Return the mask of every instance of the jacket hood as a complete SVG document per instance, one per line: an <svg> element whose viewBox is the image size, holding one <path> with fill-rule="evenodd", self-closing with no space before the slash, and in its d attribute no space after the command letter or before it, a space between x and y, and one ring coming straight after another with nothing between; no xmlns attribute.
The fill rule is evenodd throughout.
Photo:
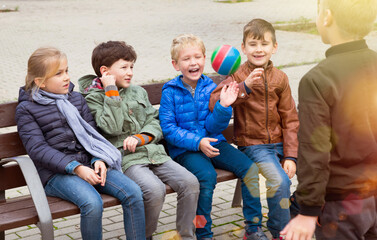
<svg viewBox="0 0 377 240"><path fill-rule="evenodd" d="M18 102L29 101L33 100L32 99L31 94L31 90L27 91L25 90L25 86L21 87L20 86L19 93ZM69 90L69 95L74 89L75 85L71 82L70 83Z"/></svg>
<svg viewBox="0 0 377 240"><path fill-rule="evenodd" d="M85 93L85 89L91 85L93 80L93 79L97 78L97 76L92 74L87 74L89 75L86 75L82 77L78 80L79 88L79 90L84 96L88 94L89 93Z"/></svg>
<svg viewBox="0 0 377 240"><path fill-rule="evenodd" d="M162 91L167 88L170 87L176 87L186 89L183 84L181 78L182 80L183 75L180 75L178 76L163 85ZM207 76L202 74L199 80L198 79L197 87L204 87L212 83L214 81Z"/></svg>

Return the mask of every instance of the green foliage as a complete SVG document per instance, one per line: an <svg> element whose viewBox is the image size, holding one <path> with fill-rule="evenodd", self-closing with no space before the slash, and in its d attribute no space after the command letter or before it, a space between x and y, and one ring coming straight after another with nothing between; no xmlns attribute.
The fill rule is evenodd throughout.
<svg viewBox="0 0 377 240"><path fill-rule="evenodd" d="M232 3L247 2L252 2L252 0L214 0L215 2L224 3Z"/></svg>
<svg viewBox="0 0 377 240"><path fill-rule="evenodd" d="M318 31L317 31L315 22L314 22L309 19L304 17L303 17L298 18L298 19L290 21L280 21L276 22L273 24L275 29L285 31L300 32L318 35Z"/></svg>
<svg viewBox="0 0 377 240"><path fill-rule="evenodd" d="M5 12L18 12L19 11L19 7L17 6L14 8L6 8L5 4L3 7L0 7L0 13Z"/></svg>

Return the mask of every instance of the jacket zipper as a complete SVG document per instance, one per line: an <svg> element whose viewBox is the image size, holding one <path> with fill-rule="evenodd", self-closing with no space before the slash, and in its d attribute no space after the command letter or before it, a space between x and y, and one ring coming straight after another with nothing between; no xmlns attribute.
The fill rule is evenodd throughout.
<svg viewBox="0 0 377 240"><path fill-rule="evenodd" d="M268 142L269 144L271 140L269 131L268 126L268 120L269 122L268 115L268 90L267 75L268 74L264 73L264 79L265 89L265 93L266 109L266 129L268 138Z"/></svg>

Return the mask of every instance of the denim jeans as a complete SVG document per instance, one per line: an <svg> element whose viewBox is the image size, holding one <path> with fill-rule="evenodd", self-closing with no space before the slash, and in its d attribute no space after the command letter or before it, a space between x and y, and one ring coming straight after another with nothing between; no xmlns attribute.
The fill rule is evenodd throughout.
<svg viewBox="0 0 377 240"><path fill-rule="evenodd" d="M61 198L71 202L79 207L81 216L80 226L82 239L87 240L102 240L102 220L103 204L99 193L104 193L115 197L120 200L123 209L124 225L126 235L126 239L135 240L145 239L145 227L144 208L141 190L138 185L122 173L118 171L108 169L105 186L97 185L93 186L76 175L60 174L54 175L48 182L45 187L45 191L47 195Z"/></svg>
<svg viewBox="0 0 377 240"><path fill-rule="evenodd" d="M145 211L146 227L146 236L150 237L157 228L158 220L165 199L166 191L165 183L169 185L173 190L177 192L177 209L176 220L177 230L182 240L194 239L195 231L195 226L193 222L195 217L199 192L199 184L197 178L185 168L172 160L168 160L165 163L157 165L144 164L140 165L134 165L128 168L124 173L139 185L143 193Z"/></svg>
<svg viewBox="0 0 377 240"><path fill-rule="evenodd" d="M233 172L237 177L241 179L242 183L243 212L245 220L245 229L249 232L258 227L259 220L255 221L254 217L260 212L261 206L259 196L251 197L255 190L253 189L259 180L258 175L258 169L254 163L245 155L240 151L229 144L225 142L221 142L213 146L220 150L220 155L213 158L209 158L201 152L186 152L176 157L176 161L185 167L195 175L199 179L200 189L197 212L196 213L199 217L203 215L206 220L205 227L196 229L196 235L198 240L205 238L211 238L213 234L211 227L212 222L211 218L212 202L213 194L216 184L216 175L215 167Z"/></svg>
<svg viewBox="0 0 377 240"><path fill-rule="evenodd" d="M279 232L283 229L290 219L289 202L291 181L281 165L280 161L283 156L283 143L277 143L275 144L265 144L242 147L238 148L243 152L252 160L256 163L261 174L266 178L267 198L268 209L269 207L267 226L273 237L276 238L280 236ZM255 217L261 219L262 215L261 212Z"/></svg>

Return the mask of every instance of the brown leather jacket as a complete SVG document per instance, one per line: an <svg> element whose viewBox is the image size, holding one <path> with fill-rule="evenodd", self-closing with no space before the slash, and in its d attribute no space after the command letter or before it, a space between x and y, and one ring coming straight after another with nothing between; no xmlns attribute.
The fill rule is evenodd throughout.
<svg viewBox="0 0 377 240"><path fill-rule="evenodd" d="M234 143L238 146L245 146L283 142L284 157L292 157L297 158L298 145L297 134L299 125L298 116L295 103L292 97L287 75L283 72L273 66L272 62L270 61L260 81L254 82L250 94L247 94L244 84L244 81L255 68L251 63L247 62L241 65L238 71L219 84L217 88L212 92L209 106L212 111L215 104L219 99L222 87L232 81L238 82L240 90L237 101L232 105L234 112Z"/></svg>

